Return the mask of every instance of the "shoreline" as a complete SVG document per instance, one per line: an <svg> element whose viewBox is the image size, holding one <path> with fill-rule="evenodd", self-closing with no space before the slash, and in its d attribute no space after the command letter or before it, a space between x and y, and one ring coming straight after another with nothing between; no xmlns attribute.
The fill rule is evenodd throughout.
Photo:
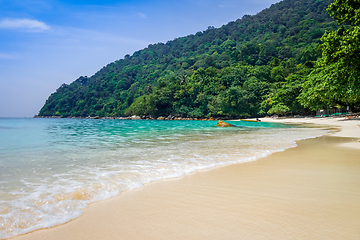
<svg viewBox="0 0 360 240"><path fill-rule="evenodd" d="M340 145L343 146L353 148L360 149L360 118L348 119L343 118L345 117L327 117L323 118L291 118L281 119L263 118L259 119L264 122L274 122L288 124L308 124L325 125L335 127L341 130L336 132L330 135L332 136L337 137L359 138L358 142L355 140L349 143L345 143Z"/></svg>
<svg viewBox="0 0 360 240"><path fill-rule="evenodd" d="M253 162L227 165L205 170L200 170L194 173L178 178L165 180L147 184L142 188L123 192L117 197L92 204L85 210L82 216L68 223L49 229L40 230L27 234L14 237L12 239L99 239L190 239L208 238L218 239L222 236L216 233L224 234L221 228L217 228L218 225L224 226L234 220L232 211L228 212L226 208L229 201L223 202L219 205L213 201L215 197L236 198L241 203L237 207L241 208L249 204L233 196L239 194L233 183L224 181L225 185L215 188L219 184L213 179L223 179L229 174L236 175L250 169L250 173L254 170L252 166L257 165L274 169L274 162L279 158L293 158L293 152L305 151L302 146L310 142L321 145L321 139L338 139L336 145L332 142L323 144L342 149L341 151L358 153L360 143L347 138L360 137L360 129L353 129L360 121L337 123L338 119L329 120L320 122L324 125L339 125L343 131L332 134L334 136L348 137L344 138L323 137L318 139L301 140L297 142L298 147L288 149L283 152L279 152ZM188 201L195 203L197 207L207 206L209 213L200 211L200 215L192 225L187 223L193 219L182 215L181 211L191 210L188 214L193 211L198 213L199 209L189 206ZM319 124L319 119L260 119L265 122L269 120L273 122L294 124L303 123ZM257 232L241 231L237 232L230 227L225 227L230 232L236 232L235 236L230 234L228 239L232 239L241 234L250 234L246 239L273 239L271 238L260 238L262 234L250 237ZM256 179L249 180L243 177L243 181L250 183L245 193L248 198L259 196L260 192L252 193L251 186ZM248 216L255 225L259 225L254 219L261 219L264 214L256 210L257 214ZM200 235L197 229L191 227L199 224L205 235ZM237 220L247 224L247 219L239 219L235 216ZM289 165L283 161L275 166ZM263 199L256 203L262 205L266 204ZM172 222L172 216L179 219L176 223ZM342 147L350 147L357 148L350 151ZM212 236L205 234L206 231L212 232ZM258 184L269 184L265 181L261 183L258 179ZM257 210L255 205L250 208ZM261 179L262 175L256 175ZM275 183L272 187L278 187ZM360 205L356 211L360 211ZM210 214L213 208L214 213ZM355 220L359 222L360 218ZM250 177L249 173L245 173Z"/></svg>

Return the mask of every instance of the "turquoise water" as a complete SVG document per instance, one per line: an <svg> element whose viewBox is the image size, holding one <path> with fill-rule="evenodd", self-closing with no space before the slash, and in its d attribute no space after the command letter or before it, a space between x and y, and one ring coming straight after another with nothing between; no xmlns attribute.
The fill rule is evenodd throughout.
<svg viewBox="0 0 360 240"><path fill-rule="evenodd" d="M296 128L283 125L260 122L235 122L231 123L245 128L215 128L216 121L169 121L147 120L105 120L83 119L0 119L0 239L18 235L38 229L52 227L69 221L81 215L87 204L119 195L122 191L140 187L149 182L180 176L199 170L226 164L252 161L278 151L295 146L295 140L314 137L324 134L324 130L313 128Z"/></svg>

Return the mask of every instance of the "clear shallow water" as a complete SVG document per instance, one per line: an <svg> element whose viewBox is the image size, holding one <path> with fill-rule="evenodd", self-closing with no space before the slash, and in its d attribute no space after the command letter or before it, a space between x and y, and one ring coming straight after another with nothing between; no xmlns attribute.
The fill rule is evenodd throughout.
<svg viewBox="0 0 360 240"><path fill-rule="evenodd" d="M245 128L215 128L216 121L168 121L146 120L105 120L83 119L0 119L0 239L6 238L39 229L58 225L80 216L89 203L109 198L118 195L123 191L140 187L149 182L178 176L198 170L231 163L247 162L296 145L294 141L301 139L314 137L324 134L324 130L312 128L294 128L278 124L246 122L233 122L234 125L245 126Z"/></svg>

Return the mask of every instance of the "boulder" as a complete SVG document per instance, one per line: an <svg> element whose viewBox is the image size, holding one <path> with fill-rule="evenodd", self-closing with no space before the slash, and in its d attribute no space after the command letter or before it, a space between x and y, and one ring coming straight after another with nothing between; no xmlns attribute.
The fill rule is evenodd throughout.
<svg viewBox="0 0 360 240"><path fill-rule="evenodd" d="M134 115L130 117L130 119L135 120L139 120L142 118L140 116Z"/></svg>
<svg viewBox="0 0 360 240"><path fill-rule="evenodd" d="M216 126L217 127L237 127L237 126L229 124L229 123L224 122L221 120L219 120Z"/></svg>

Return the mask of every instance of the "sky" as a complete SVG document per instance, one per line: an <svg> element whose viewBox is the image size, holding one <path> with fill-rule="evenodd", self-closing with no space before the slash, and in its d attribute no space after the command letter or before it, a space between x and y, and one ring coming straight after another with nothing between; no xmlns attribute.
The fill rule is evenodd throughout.
<svg viewBox="0 0 360 240"><path fill-rule="evenodd" d="M37 114L49 96L63 83L69 84L81 76L91 76L104 66L146 47L150 44L161 42L165 43L175 38L206 30L208 26L220 27L241 17L246 14L253 15L279 1L277 0L180 0L174 1L162 0L27 0L0 0L0 117L31 117Z"/></svg>

